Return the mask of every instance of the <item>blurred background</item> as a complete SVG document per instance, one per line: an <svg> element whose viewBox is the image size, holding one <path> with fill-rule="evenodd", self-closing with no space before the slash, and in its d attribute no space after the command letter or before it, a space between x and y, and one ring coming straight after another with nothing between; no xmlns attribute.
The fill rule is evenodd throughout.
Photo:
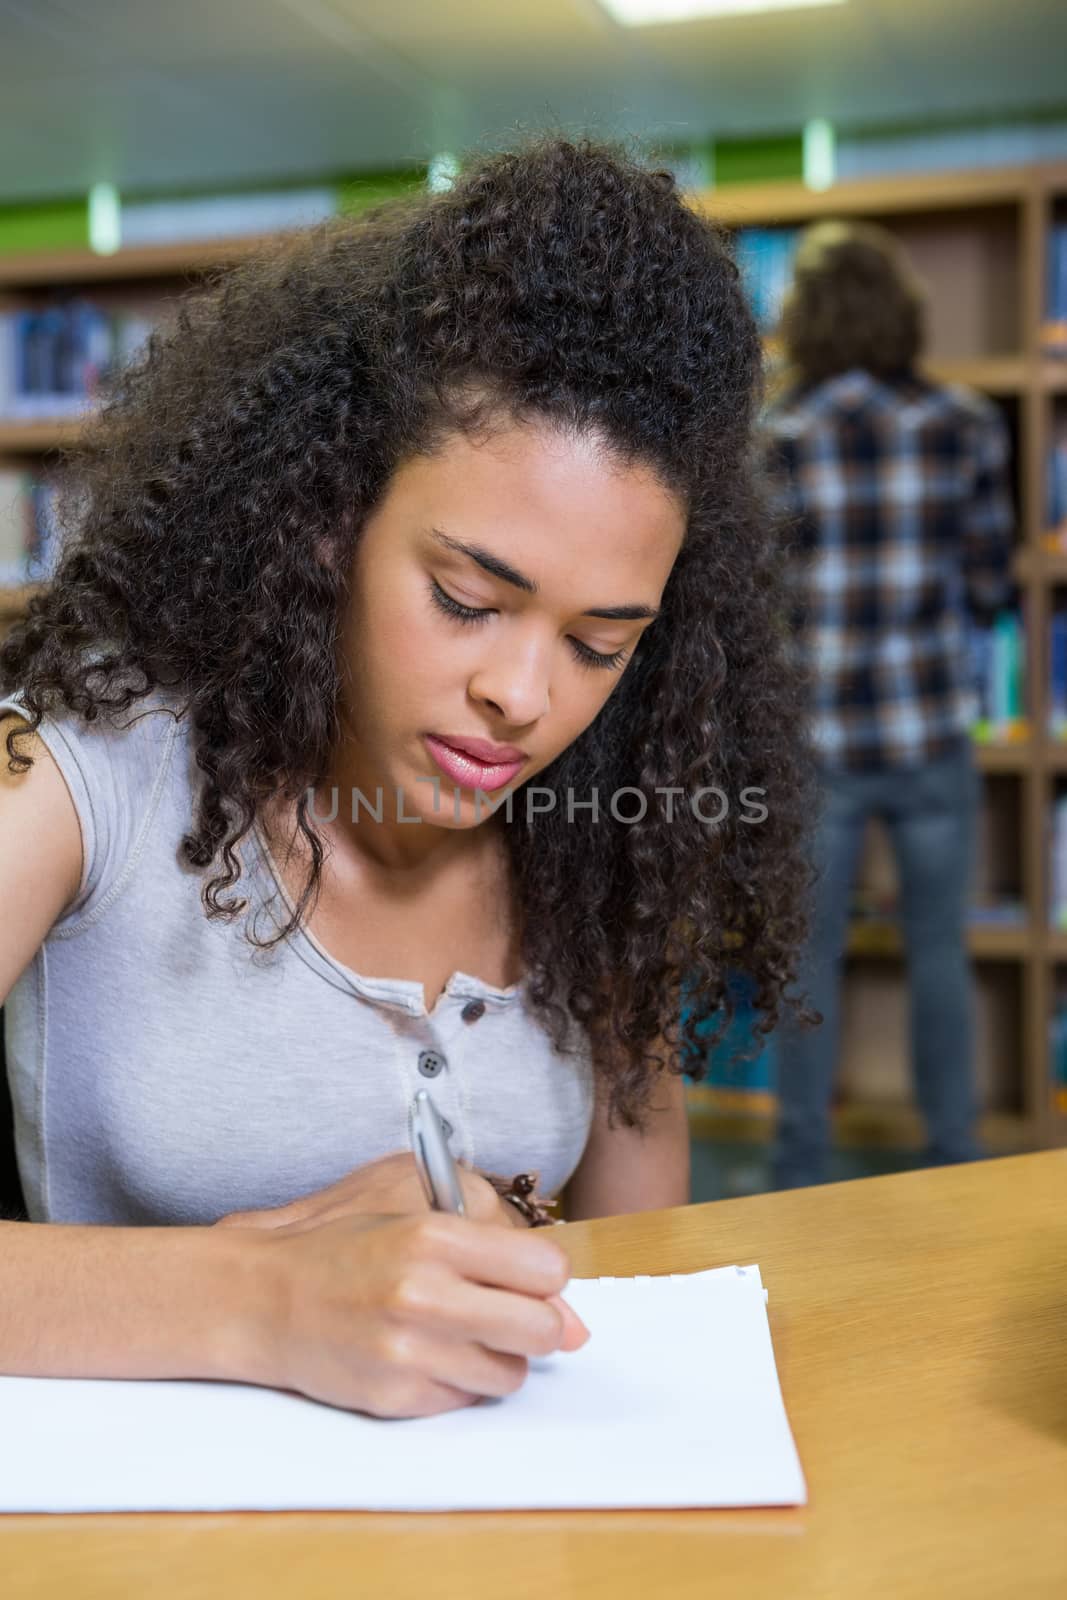
<svg viewBox="0 0 1067 1600"><path fill-rule="evenodd" d="M771 399L787 384L779 321L802 228L823 218L877 222L899 243L925 294L924 376L989 397L1007 439L1011 592L994 616L969 620L974 758L981 776L974 883L966 940L975 1019L973 1066L984 1147L996 1154L1067 1141L1067 95L1067 6L1042 0L644 0L515 0L497 8L461 0L230 0L222 7L199 0L0 0L0 627L9 626L56 559L50 469L110 370L130 357L180 294L272 232L359 209L414 186L446 187L466 156L535 129L625 137L675 173L693 203L729 227L766 346ZM847 900L839 1056L833 1090L831 1179L908 1167L923 1158L909 1056L909 990L898 918L899 884L883 827L871 820ZM778 1049L774 1035L756 1058L741 1062L724 1039L690 1089L696 1200L769 1187Z"/></svg>

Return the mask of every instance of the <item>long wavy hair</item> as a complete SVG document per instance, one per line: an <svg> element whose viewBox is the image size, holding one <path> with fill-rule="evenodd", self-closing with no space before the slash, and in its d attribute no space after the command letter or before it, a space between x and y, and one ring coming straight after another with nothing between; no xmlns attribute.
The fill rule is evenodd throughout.
<svg viewBox="0 0 1067 1600"><path fill-rule="evenodd" d="M312 861L295 913L270 942L290 936L316 901L325 854L309 802L338 733L339 624L360 529L399 463L491 413L596 431L619 459L651 465L688 508L686 535L653 622L597 718L538 778L538 784L606 797L628 785L648 797L643 823L541 812L504 828L530 1000L559 1049L577 1020L596 1042L596 1071L608 1081L611 1116L638 1126L658 1067L701 1075L703 1050L734 1018L731 975L745 973L759 1020L751 1046L796 999L786 994L805 929L805 831L810 804L801 697L788 663L782 563L758 496L749 446L762 366L759 340L725 238L683 202L672 179L611 145L549 137L475 161L448 192L391 203L357 219L335 219L279 241L190 294L114 384L65 462L65 540L57 572L0 649L0 684L21 689L31 730L57 702L89 721L123 712L157 688L177 694L202 773L182 853L202 873L205 914L230 919L245 910L237 848L269 801L289 800ZM719 823L702 822L683 798L669 809L656 788L723 790L730 809ZM763 790L764 821L738 803L743 789ZM7 737L10 771L32 764Z"/></svg>

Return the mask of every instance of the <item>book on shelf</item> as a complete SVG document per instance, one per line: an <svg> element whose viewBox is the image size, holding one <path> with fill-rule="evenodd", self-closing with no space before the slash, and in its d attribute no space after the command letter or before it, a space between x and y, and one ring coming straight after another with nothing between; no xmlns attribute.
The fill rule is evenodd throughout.
<svg viewBox="0 0 1067 1600"><path fill-rule="evenodd" d="M1053 805L1051 815L1050 861L1050 920L1054 929L1067 932L1067 794L1059 794Z"/></svg>
<svg viewBox="0 0 1067 1600"><path fill-rule="evenodd" d="M43 580L55 570L59 555L60 535L56 512L57 489L54 483L39 475L0 468L0 587L15 586Z"/></svg>
<svg viewBox="0 0 1067 1600"><path fill-rule="evenodd" d="M1021 928L1025 926L1027 919L1026 907L1021 899L1006 896L993 899L978 898L972 902L968 915L968 923L971 928L998 927Z"/></svg>
<svg viewBox="0 0 1067 1600"><path fill-rule="evenodd" d="M1050 620L1048 733L1055 739L1067 739L1067 612L1055 612Z"/></svg>
<svg viewBox="0 0 1067 1600"><path fill-rule="evenodd" d="M745 290L759 329L765 334L771 334L778 324L785 295L792 279L794 258L799 234L799 229L743 227L738 230L734 241L735 257Z"/></svg>
<svg viewBox="0 0 1067 1600"><path fill-rule="evenodd" d="M1061 357L1067 357L1067 220L1055 219L1049 228L1047 238L1045 319L1042 328L1042 343L1046 354Z"/></svg>
<svg viewBox="0 0 1067 1600"><path fill-rule="evenodd" d="M897 930L899 926L899 899L896 891L871 890L860 884L850 892L849 909L850 920L854 930L875 929ZM975 894L968 910L968 925L971 929L991 927L1019 928L1025 926L1027 919L1026 907L1021 898L1009 892L991 893Z"/></svg>
<svg viewBox="0 0 1067 1600"><path fill-rule="evenodd" d="M1062 1115L1067 1115L1067 1000L1061 995L1056 1003L1050 1023L1049 1051L1050 1097L1052 1108Z"/></svg>
<svg viewBox="0 0 1067 1600"><path fill-rule="evenodd" d="M970 618L966 624L972 703L972 736L980 743L1023 737L1027 727L1024 703L1024 689L1026 638L1021 615L1013 609L1005 609L997 614L991 624L981 624Z"/></svg>
<svg viewBox="0 0 1067 1600"><path fill-rule="evenodd" d="M0 312L0 420L17 421L61 418L82 415L98 401L103 383L138 354L154 325L153 320L138 312L109 310L82 296L58 301L41 309Z"/></svg>
<svg viewBox="0 0 1067 1600"><path fill-rule="evenodd" d="M1067 430L1062 426L1062 418L1059 431L1049 444L1046 457L1046 517L1048 528L1060 531L1055 542L1061 548L1067 548Z"/></svg>
<svg viewBox="0 0 1067 1600"><path fill-rule="evenodd" d="M775 1102L775 1049L773 1036L767 1036L761 1044L753 1039L752 1028L756 1015L752 1002L754 990L751 981L745 974L733 973L726 979L735 1010L732 1021L715 1044L708 1043L700 1055L701 1073L695 1078L696 1061L684 1080L691 1086L696 1082L702 1103L722 1112L761 1113L773 1109ZM698 1041L709 1040L721 1020L715 1016L697 1029ZM690 990L683 994L682 1020L689 1015Z"/></svg>

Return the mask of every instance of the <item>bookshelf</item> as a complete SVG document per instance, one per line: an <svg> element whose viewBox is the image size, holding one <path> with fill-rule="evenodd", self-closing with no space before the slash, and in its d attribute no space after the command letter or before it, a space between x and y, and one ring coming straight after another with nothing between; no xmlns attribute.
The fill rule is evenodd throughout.
<svg viewBox="0 0 1067 1600"><path fill-rule="evenodd" d="M1067 1109L1053 1093L1050 1026L1057 997L1067 1004L1067 933L1050 926L1050 813L1055 796L1067 794L1067 744L1048 735L1048 628L1056 599L1067 610L1067 538L1056 548L1046 523L1045 453L1055 421L1067 429L1067 360L1049 356L1042 342L1048 236L1053 219L1067 220L1067 165L1049 164L984 172L917 175L844 184L816 193L797 183L770 183L700 193L693 203L729 228L791 228L829 217L861 218L883 224L897 237L928 290L928 372L938 380L964 383L993 397L1004 413L1015 447L1018 546L1014 565L1026 635L1028 721L1025 738L975 747L984 790L979 877L1009 880L1022 907L1019 921L975 921L968 934L978 1001L977 1075L984 1106L983 1134L995 1152L1067 1143ZM921 1135L907 1069L906 994L899 930L893 920L875 915L853 920L847 942L841 1064L847 1091L835 1114L837 1137L844 1143L915 1144ZM722 1136L759 1137L769 1130L770 1112L718 1106L714 1089L691 1089L693 1125ZM885 839L875 830L867 845L860 882L884 878ZM887 1072L876 1057L892 1058Z"/></svg>
<svg viewBox="0 0 1067 1600"><path fill-rule="evenodd" d="M129 247L110 254L100 254L87 249L13 253L0 257L0 292L5 292L131 282L157 283L161 280L183 278L193 283L201 275L234 265L264 245L263 236L224 240L196 241Z"/></svg>
<svg viewBox="0 0 1067 1600"><path fill-rule="evenodd" d="M146 325L165 322L185 292L270 244L263 236L131 248L106 256L85 249L48 252L15 252L0 256L0 313L51 312L66 301L89 301L107 315L119 314ZM76 414L50 416L40 398L31 415L3 414L8 384L0 381L0 516L9 509L11 474L46 479L60 452L78 438L81 422ZM22 613L34 584L8 585L0 577L0 634ZM0 341L6 379L15 346ZM10 577L9 551L5 535L3 578ZM28 365L30 337L22 347ZM111 352L122 355L120 340ZM94 346L96 361L102 353Z"/></svg>
<svg viewBox="0 0 1067 1600"><path fill-rule="evenodd" d="M1054 797L1067 792L1067 745L1047 736L1047 632L1057 588L1067 605L1067 546L1051 549L1045 524L1045 451L1056 418L1067 424L1067 360L1050 358L1041 341L1047 237L1053 218L1067 218L1067 165L1053 164L986 172L919 175L839 185L816 193L797 183L768 183L693 194L690 202L730 228L796 226L827 216L861 217L880 222L897 234L930 292L928 369L935 378L969 384L993 397L1004 410L1016 446L1019 543L1015 567L1025 612L1029 733L1018 740L976 747L984 788L996 819L991 838L1023 906L1021 922L974 924L968 937L978 979L985 1138L997 1153L1067 1142L1067 1107L1057 1107L1051 1094L1050 1023L1057 993L1067 1002L1067 933L1050 926L1048 894L1049 846L1046 833ZM904 989L899 935L892 921L867 916L852 925L847 956L844 1052L881 1027L896 1082L870 1082L849 1072L846 1099L836 1113L837 1135L846 1143L913 1144L920 1135L903 1060ZM88 293L104 303L159 306L270 242L260 238L127 249L109 256L73 251L0 256L0 310L37 307L59 290ZM39 467L77 435L77 420L0 420L0 467ZM693 1128L726 1137L766 1137L772 1113L753 1096L743 1105L702 1086L690 1091ZM0 589L0 633L21 614L33 586Z"/></svg>
<svg viewBox="0 0 1067 1600"><path fill-rule="evenodd" d="M0 456L38 455L59 449L71 442L77 437L80 422L75 418L51 420L23 420L0 422Z"/></svg>

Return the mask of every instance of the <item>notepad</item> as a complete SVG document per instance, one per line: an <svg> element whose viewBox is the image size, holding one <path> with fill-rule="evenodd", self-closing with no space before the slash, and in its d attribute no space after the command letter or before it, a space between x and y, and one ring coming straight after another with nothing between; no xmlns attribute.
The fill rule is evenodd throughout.
<svg viewBox="0 0 1067 1600"><path fill-rule="evenodd" d="M508 1397L425 1418L384 1420L250 1384L183 1380L101 1380L0 1377L0 1512L67 1512L343 1509L422 1511L558 1508L729 1507L803 1503L807 1491L780 1389L759 1268L734 1266L689 1274L570 1280L563 1294L592 1332L581 1351L532 1360L523 1388Z"/></svg>

